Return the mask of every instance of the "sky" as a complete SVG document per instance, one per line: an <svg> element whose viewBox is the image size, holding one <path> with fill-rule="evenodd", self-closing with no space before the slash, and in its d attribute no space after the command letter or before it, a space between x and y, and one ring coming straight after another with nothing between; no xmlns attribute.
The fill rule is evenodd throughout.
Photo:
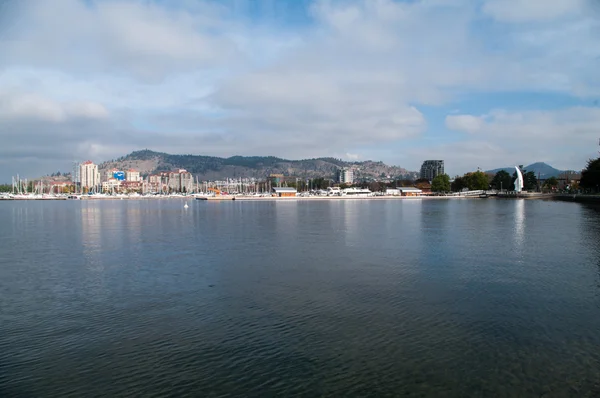
<svg viewBox="0 0 600 398"><path fill-rule="evenodd" d="M544 161L560 169L582 169L589 158L598 156L600 133L600 0L231 0L217 1L183 0L0 0L0 183L15 175L33 177L57 171L70 171L72 161L106 161L143 148L171 153L220 156L267 155L296 159L330 156L347 160L378 160L417 171L424 159L444 159L447 173L452 176L471 171Z"/></svg>

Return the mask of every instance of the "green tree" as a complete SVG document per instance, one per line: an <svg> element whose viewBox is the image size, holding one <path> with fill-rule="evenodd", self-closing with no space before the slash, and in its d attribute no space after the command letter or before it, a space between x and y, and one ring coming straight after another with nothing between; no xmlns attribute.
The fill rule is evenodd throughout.
<svg viewBox="0 0 600 398"><path fill-rule="evenodd" d="M467 173L464 177L467 181L467 185L470 190L485 190L489 188L489 184L487 175L481 171L477 171L475 172Z"/></svg>
<svg viewBox="0 0 600 398"><path fill-rule="evenodd" d="M538 186L538 180L533 171L529 171L524 173L524 188L529 191L532 191L537 190Z"/></svg>
<svg viewBox="0 0 600 398"><path fill-rule="evenodd" d="M434 178L431 184L431 190L434 192L449 192L451 188L449 176L446 174L440 174Z"/></svg>
<svg viewBox="0 0 600 398"><path fill-rule="evenodd" d="M329 180L327 180L323 178L316 178L312 180L311 183L313 189L327 189L329 186Z"/></svg>
<svg viewBox="0 0 600 398"><path fill-rule="evenodd" d="M597 192L600 188L600 158L594 160L589 160L585 169L582 171L581 176L580 187L587 189L591 189Z"/></svg>
<svg viewBox="0 0 600 398"><path fill-rule="evenodd" d="M454 192L459 192L463 190L464 188L468 188L467 180L463 177L456 176L454 180L451 185L451 190Z"/></svg>
<svg viewBox="0 0 600 398"><path fill-rule="evenodd" d="M545 182L544 186L551 189L554 188L556 188L558 186L558 182L557 178L553 176L553 177L548 178Z"/></svg>
<svg viewBox="0 0 600 398"><path fill-rule="evenodd" d="M503 170L499 170L496 174L493 179L492 178L491 184L494 189L501 190L506 190L511 189L512 184L512 180L510 175L507 171Z"/></svg>
<svg viewBox="0 0 600 398"><path fill-rule="evenodd" d="M373 192L378 192L385 191L386 184L381 182L372 182L368 184L368 189L372 191Z"/></svg>
<svg viewBox="0 0 600 398"><path fill-rule="evenodd" d="M398 187L409 187L414 186L415 182L414 180L407 179L397 180L396 185Z"/></svg>

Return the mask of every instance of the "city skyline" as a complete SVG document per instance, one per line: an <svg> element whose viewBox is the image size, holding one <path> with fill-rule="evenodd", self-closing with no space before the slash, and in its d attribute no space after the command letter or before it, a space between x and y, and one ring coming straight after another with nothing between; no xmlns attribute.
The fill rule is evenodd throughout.
<svg viewBox="0 0 600 398"><path fill-rule="evenodd" d="M62 0L58 2L4 2L2 10L7 22L0 25L0 141L0 180L9 180L13 174L38 175L48 170L68 170L73 159L109 159L142 147L154 147L170 153L198 153L225 157L235 155L271 155L291 159L330 156L347 160L378 160L416 171L423 159L445 159L452 174L522 163L524 159L547 162L561 169L581 169L589 158L597 157L600 82L596 74L600 37L600 9L593 0L556 0L551 2L512 0L393 1L389 0L307 1L192 1Z"/></svg>
<svg viewBox="0 0 600 398"><path fill-rule="evenodd" d="M87 159L87 160L70 162L70 169L60 170L55 169L42 170L39 174L31 175L19 173L8 177L7 181L0 180L0 184L9 184L12 178L18 175L31 181L51 177L56 173L64 175L70 175L70 179L79 183L83 177L83 167L91 163L96 169L97 176L95 180L105 184L108 178L113 179L112 173L118 171L123 173L123 180L132 181L140 181L142 172L134 168L128 167L114 168L115 159L99 161ZM447 174L451 179L461 174L446 171L444 160L423 160L417 170L409 170L396 165L384 165L388 167L404 169L408 173L415 174L419 178L432 180L437 174ZM345 165L336 166L336 170L328 177L337 182L345 182L355 179L355 167L373 162L380 162L376 160L348 160L338 159L343 161ZM582 168L574 169L559 170L544 162L520 162L521 166L530 164L524 168L539 165L557 172L580 172ZM143 173L147 176L175 172L180 169L185 171L182 167L174 166L170 168L162 168ZM471 168L466 172L481 171L494 173L502 169L513 169L516 165L503 164L488 170L482 170L476 167ZM291 159L275 158L283 162L304 162L316 159L327 159L332 157L323 158ZM424 170L430 168L437 170L431 174L424 175ZM178 155L149 151L157 155L178 156ZM126 159L136 151L121 158ZM221 158L215 158L225 160L238 157ZM395 176L402 180L402 173ZM248 156L247 159L254 159L256 156ZM223 177L224 178L239 178L233 176ZM205 155L190 155L193 156L202 157ZM241 178L255 178L249 176ZM434 167L434 163L440 165ZM102 174L98 170L103 170Z"/></svg>

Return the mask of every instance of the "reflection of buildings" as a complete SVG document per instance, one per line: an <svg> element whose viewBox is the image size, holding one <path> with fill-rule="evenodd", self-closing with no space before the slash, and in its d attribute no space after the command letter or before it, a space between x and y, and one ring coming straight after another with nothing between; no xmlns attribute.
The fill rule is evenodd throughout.
<svg viewBox="0 0 600 398"><path fill-rule="evenodd" d="M343 232L345 245L349 247L357 247L364 243L362 236L362 231L360 227L361 223L359 217L364 214L365 206L365 202L355 201L340 201L339 204L341 207L342 218L344 227ZM364 211L361 213L361 209Z"/></svg>
<svg viewBox="0 0 600 398"><path fill-rule="evenodd" d="M522 199L516 199L515 202L514 232L515 246L520 253L523 247L523 241L525 237L525 232L524 234L525 226L525 201Z"/></svg>
<svg viewBox="0 0 600 398"><path fill-rule="evenodd" d="M420 178L425 180L432 181L435 177L439 175L444 174L444 160L427 160L422 163L420 174Z"/></svg>

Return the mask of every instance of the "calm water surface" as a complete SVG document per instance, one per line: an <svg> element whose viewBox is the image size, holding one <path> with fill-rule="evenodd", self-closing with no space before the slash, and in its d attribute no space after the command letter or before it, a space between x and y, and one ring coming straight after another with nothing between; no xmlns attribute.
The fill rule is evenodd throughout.
<svg viewBox="0 0 600 398"><path fill-rule="evenodd" d="M483 200L337 201L309 202L191 202L187 211L180 200L122 201L0 202L0 397L189 396L295 396L576 397L600 396L600 210L566 202Z"/></svg>

